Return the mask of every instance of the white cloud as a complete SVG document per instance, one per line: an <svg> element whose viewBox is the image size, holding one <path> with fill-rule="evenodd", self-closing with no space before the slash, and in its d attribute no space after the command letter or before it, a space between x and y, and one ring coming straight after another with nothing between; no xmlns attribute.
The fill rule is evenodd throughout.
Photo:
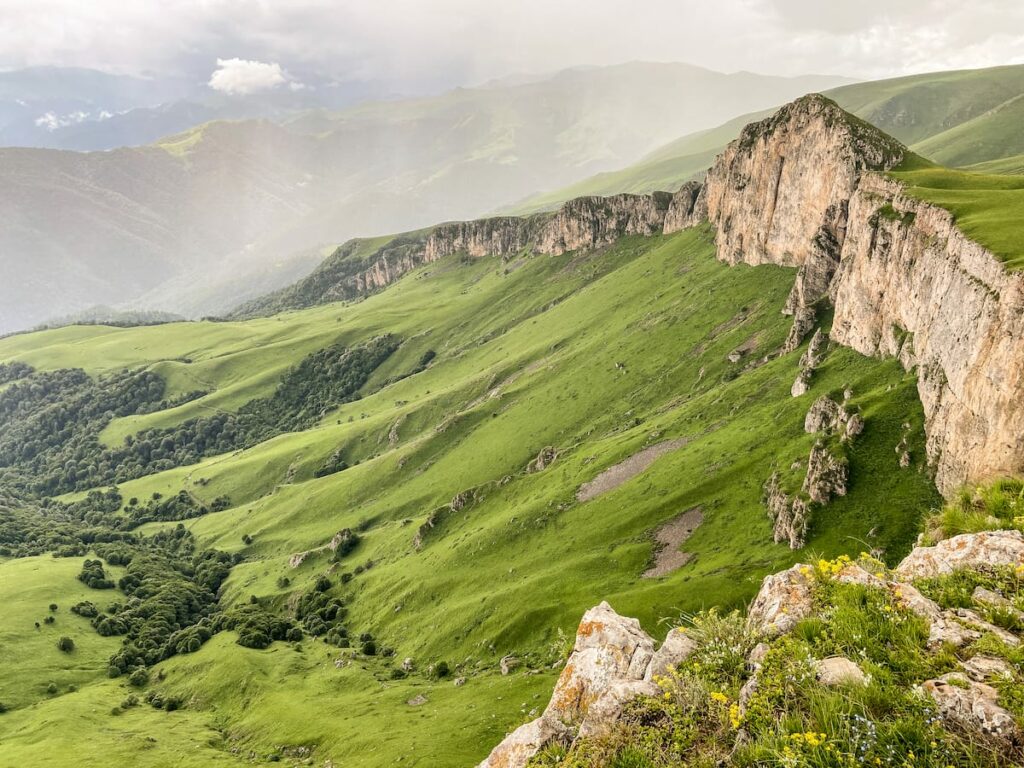
<svg viewBox="0 0 1024 768"><path fill-rule="evenodd" d="M58 115L52 111L48 111L35 119L34 124L39 127L51 132L55 131L61 128L80 123L90 119L90 113L82 111L77 111L69 113L65 115ZM102 112L98 119L105 119ZM109 112L105 114L109 117Z"/></svg>
<svg viewBox="0 0 1024 768"><path fill-rule="evenodd" d="M278 62L268 63L237 58L217 59L217 69L212 73L208 82L209 88L232 95L246 95L273 89L287 82L288 78Z"/></svg>

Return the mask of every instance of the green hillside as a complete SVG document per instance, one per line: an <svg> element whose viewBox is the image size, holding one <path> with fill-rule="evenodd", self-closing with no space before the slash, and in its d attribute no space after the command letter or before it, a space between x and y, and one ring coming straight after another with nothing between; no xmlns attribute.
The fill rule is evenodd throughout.
<svg viewBox="0 0 1024 768"><path fill-rule="evenodd" d="M701 228L666 237L628 238L601 252L498 260L450 257L413 272L386 290L363 299L243 322L171 324L138 328L70 327L0 340L1 473L14 492L0 538L0 585L18 600L2 639L4 651L40 659L1 687L0 750L4 764L250 765L272 760L292 764L463 766L479 761L502 736L544 703L582 610L605 598L661 637L660 620L713 605L742 606L764 576L806 555L773 542L761 486L777 467L786 476L814 443L802 426L810 399L849 388L867 427L849 448L850 492L816 513L806 549L829 556L872 548L890 562L908 551L922 515L940 500L924 469L923 418L914 380L894 361L869 359L843 348L830 349L805 398L789 397L801 350L775 357L790 323L781 313L794 273L778 267L728 267L715 260L710 230ZM681 548L692 557L676 570L648 579L658 526L698 508L703 521ZM73 636L75 669L48 686L61 654L33 626L57 602L56 629ZM90 589L74 578L90 550L102 552L110 579L127 574L116 589ZM102 637L64 606L85 598L95 604L101 622L126 622L129 634ZM915 465L901 470L893 449L907 433ZM324 411L290 411L303 381L302 402L325 402ZM371 360L360 353L392 338L398 349ZM44 481L71 492L43 503L37 490ZM76 453L48 443L52 431L71 433ZM75 558L27 557L28 542ZM507 676L498 667L508 653L520 662ZM329 382L360 381L355 397ZM140 676L134 654L155 660ZM116 480L118 492L85 493Z"/></svg>
<svg viewBox="0 0 1024 768"><path fill-rule="evenodd" d="M1024 119L1024 64L983 69L932 73L842 86L825 92L842 107L898 139L923 156L946 166L966 166L988 161L998 161L1024 152L1024 134L1018 129ZM686 135L654 151L637 163L622 169L593 176L572 185L537 195L506 210L525 213L550 208L573 197L584 195L604 195L622 191L649 192L656 189L673 190L708 167L719 152L739 134L744 125L770 114L771 110L735 118L714 129ZM1002 173L998 166L984 172ZM1011 162L1008 173L1021 164Z"/></svg>

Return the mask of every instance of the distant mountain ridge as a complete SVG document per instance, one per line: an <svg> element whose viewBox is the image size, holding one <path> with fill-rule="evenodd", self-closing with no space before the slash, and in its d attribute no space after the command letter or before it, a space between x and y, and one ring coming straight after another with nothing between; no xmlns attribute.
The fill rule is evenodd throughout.
<svg viewBox="0 0 1024 768"><path fill-rule="evenodd" d="M1004 159L1024 152L1024 134L1017 129L1024 114L1024 64L975 70L941 72L839 86L824 92L847 110L909 145L915 152L943 165L958 167ZM590 177L569 186L536 195L500 210L506 213L527 213L549 209L572 197L630 192L637 193L673 188L703 172L728 142L737 137L746 124L766 117L773 110L765 110L736 117L712 129L678 137L648 154L636 164Z"/></svg>
<svg viewBox="0 0 1024 768"><path fill-rule="evenodd" d="M168 311L189 316L211 314L290 282L316 265L321 247L361 235L413 229L442 220L474 217L545 187L556 186L634 160L682 130L705 129L738 112L769 106L834 83L835 78L779 78L745 74L725 75L684 64L635 64L568 71L520 85L455 90L438 97L368 104L338 112L313 110L278 124L265 120L218 121L198 126L149 146L86 154L37 149L0 149L0 213L7 225L0 235L0 267L12 278L0 286L0 332L23 328L97 304Z"/></svg>

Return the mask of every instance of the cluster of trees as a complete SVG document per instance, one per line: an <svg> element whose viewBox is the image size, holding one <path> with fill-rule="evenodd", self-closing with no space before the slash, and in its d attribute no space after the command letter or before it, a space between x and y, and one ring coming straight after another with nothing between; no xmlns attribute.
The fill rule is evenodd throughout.
<svg viewBox="0 0 1024 768"><path fill-rule="evenodd" d="M221 511L230 507L230 498L223 495L218 497L208 506L184 490L175 495L164 499L158 493L144 505L140 505L137 499L130 499L126 509L126 516L119 521L120 525L133 528L148 522L161 521L181 521L201 516L211 512Z"/></svg>
<svg viewBox="0 0 1024 768"><path fill-rule="evenodd" d="M98 436L112 419L152 410L162 401L165 388L164 380L150 371L129 372L125 371L94 381L81 369L63 369L49 372L36 372L16 380L0 391L0 467L10 468L21 486L41 495L51 495L88 488L107 483L116 476L116 468L99 443Z"/></svg>
<svg viewBox="0 0 1024 768"><path fill-rule="evenodd" d="M172 400L164 399L165 381L150 371L123 372L95 381L78 368L22 375L0 393L0 468L8 468L20 486L47 496L123 481L198 461L205 457L248 447L285 432L309 428L329 410L359 397L358 392L372 374L398 347L397 337L385 335L351 349L337 344L311 354L288 372L270 397L251 400L235 413L220 413L189 420L175 427L147 429L116 447L103 447L98 436L113 418L151 412L202 395L197 391Z"/></svg>
<svg viewBox="0 0 1024 768"><path fill-rule="evenodd" d="M33 373L34 369L30 366L22 362L14 361L0 364L0 384L4 384L24 378Z"/></svg>

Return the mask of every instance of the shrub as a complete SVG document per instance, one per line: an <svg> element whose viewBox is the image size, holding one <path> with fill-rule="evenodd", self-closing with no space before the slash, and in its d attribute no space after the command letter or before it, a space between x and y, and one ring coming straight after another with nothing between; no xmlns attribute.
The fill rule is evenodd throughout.
<svg viewBox="0 0 1024 768"><path fill-rule="evenodd" d="M49 610L52 612L56 612L58 609L58 605L54 603L50 603L52 604L49 604Z"/></svg>
<svg viewBox="0 0 1024 768"><path fill-rule="evenodd" d="M51 695L56 695L59 689L55 682L50 682L46 689L47 693Z"/></svg>
<svg viewBox="0 0 1024 768"><path fill-rule="evenodd" d="M73 652L75 648L75 644L72 638L63 635L57 642L57 648L64 653L69 653Z"/></svg>
<svg viewBox="0 0 1024 768"><path fill-rule="evenodd" d="M77 578L91 588L96 589L111 589L115 586L114 582L107 577L101 560L85 560L83 564L82 569Z"/></svg>
<svg viewBox="0 0 1024 768"><path fill-rule="evenodd" d="M372 640L364 641L361 647L361 652L365 655L370 656L374 656L377 652L377 648L376 643Z"/></svg>
<svg viewBox="0 0 1024 768"><path fill-rule="evenodd" d="M141 688L148 684L149 680L149 671L144 667L139 667L130 674L128 680L132 686Z"/></svg>
<svg viewBox="0 0 1024 768"><path fill-rule="evenodd" d="M55 618L51 615L49 615L44 618L44 623L49 624L54 624L55 622Z"/></svg>
<svg viewBox="0 0 1024 768"><path fill-rule="evenodd" d="M71 607L71 612L86 618L93 618L98 615L98 611L95 605L89 601L83 601L76 604Z"/></svg>

